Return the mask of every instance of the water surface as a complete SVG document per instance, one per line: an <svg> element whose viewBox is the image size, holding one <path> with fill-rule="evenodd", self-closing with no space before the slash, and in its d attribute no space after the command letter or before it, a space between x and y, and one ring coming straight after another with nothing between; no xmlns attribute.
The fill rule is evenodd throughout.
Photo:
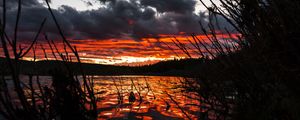
<svg viewBox="0 0 300 120"><path fill-rule="evenodd" d="M112 77L102 76L96 76L95 79L95 91L100 94L96 95L99 99L98 106L100 110L99 119L118 118L126 118L130 119L134 118L147 119L182 119L187 118L186 114L191 118L197 118L199 111L198 106L199 102L185 96L196 97L193 93L189 93L185 92L181 85L184 81L184 79L179 77L172 77L150 76L116 76ZM135 94L136 101L130 104L128 99L131 91ZM118 98L123 98L123 101ZM182 112L184 111L186 115Z"/></svg>
<svg viewBox="0 0 300 120"><path fill-rule="evenodd" d="M158 120L186 119L189 117L196 120L199 115L199 101L191 98L197 98L196 94L189 92L185 92L184 88L181 87L185 82L186 79L179 77L153 76L93 76L94 82L94 90L98 101L97 104L99 114L98 115L98 120L111 119L142 119L149 120L153 119ZM48 76L39 76L40 82L43 86L50 86L52 77ZM136 98L134 102L129 102L129 97L131 92L134 93L132 97ZM21 76L22 81L26 84L28 81L28 76ZM36 83L32 84L37 91L38 87ZM12 86L12 81L8 81L8 86ZM37 77L32 77L35 79Z"/></svg>

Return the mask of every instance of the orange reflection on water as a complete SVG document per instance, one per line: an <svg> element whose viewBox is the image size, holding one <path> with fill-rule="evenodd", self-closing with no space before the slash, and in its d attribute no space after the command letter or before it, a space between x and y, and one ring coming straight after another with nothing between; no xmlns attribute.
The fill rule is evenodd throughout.
<svg viewBox="0 0 300 120"><path fill-rule="evenodd" d="M95 94L98 100L97 105L99 113L98 116L98 120L113 119L125 119L132 120L132 119L157 120L187 119L187 116L193 119L198 119L200 112L200 105L199 101L191 98L196 98L200 97L194 93L190 93L184 92L184 90L181 86L185 79L178 77L148 76L94 76L94 85ZM42 85L51 86L51 76L40 76ZM136 99L134 102L130 103L128 97L129 99L130 92L133 92ZM28 76L21 76L24 83L28 83ZM38 85L34 84L33 88L38 89ZM17 98L16 94L12 94L12 98ZM15 101L14 104L20 104L19 101ZM24 89L25 92L30 90L28 89ZM9 85L12 85L11 80ZM25 96L31 96L29 94ZM120 100L121 97L124 100Z"/></svg>
<svg viewBox="0 0 300 120"><path fill-rule="evenodd" d="M194 98L197 97L194 93L190 93L182 92L184 88L180 88L180 84L183 79L178 77L167 77L149 76L145 77L141 76L121 76L117 77L99 76L95 78L95 86L94 88L97 94L97 97L99 101L97 105L100 112L98 118L98 120L123 118L128 119L143 119L147 120L156 119L187 119L187 116L181 111L183 110L190 118L195 119L199 116L199 101L191 99L186 97L186 95L190 96ZM130 92L133 92L136 99L132 104L129 101ZM167 95L167 94L171 95L172 99ZM123 100L118 99L123 97ZM177 101L178 105L175 103Z"/></svg>

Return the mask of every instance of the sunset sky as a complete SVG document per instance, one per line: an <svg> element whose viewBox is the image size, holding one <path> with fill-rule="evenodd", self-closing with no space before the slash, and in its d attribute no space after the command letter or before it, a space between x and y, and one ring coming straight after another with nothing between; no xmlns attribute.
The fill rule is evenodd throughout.
<svg viewBox="0 0 300 120"><path fill-rule="evenodd" d="M186 57L172 42L175 37L183 43L186 43L188 47L192 48L187 40L193 40L190 36L193 32L205 42L207 39L201 31L199 21L205 25L208 21L207 14L204 7L196 0L80 0L51 0L51 5L65 35L72 45L76 46L82 61L91 63L104 64L127 65L141 65L154 63L158 61L173 59L176 57ZM48 19L38 40L37 53L38 60L42 60L46 57L49 59L54 59L49 46L47 42L44 38L44 34L47 34L48 38L54 41L62 54L64 50L64 46L48 10L43 0L22 0L22 9L18 32L18 43L22 48L28 46L33 39L36 32L44 17ZM16 19L17 4L17 0L7 0L7 25L6 29L8 36L12 38ZM220 21L222 28L233 29L225 20L220 17ZM23 59L32 60L33 52L31 52ZM226 39L228 36L220 34L217 36ZM47 56L45 56L41 46L45 49ZM0 13L3 14L2 7ZM195 52L191 49L191 53ZM194 57L198 57L194 53ZM172 51L169 47L175 50ZM2 5L2 0L0 3Z"/></svg>

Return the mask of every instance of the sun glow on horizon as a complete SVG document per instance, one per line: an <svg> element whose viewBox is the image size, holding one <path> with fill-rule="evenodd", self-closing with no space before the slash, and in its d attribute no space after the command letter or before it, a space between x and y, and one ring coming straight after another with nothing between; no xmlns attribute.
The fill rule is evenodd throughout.
<svg viewBox="0 0 300 120"><path fill-rule="evenodd" d="M89 63L101 64L110 65L123 65L134 66L147 65L159 62L159 61L163 61L175 59L180 59L178 58L174 56L173 58L165 58L147 57L139 57L125 56L121 56L119 57L107 57L106 59L96 58L88 58L82 57L81 59L86 62ZM181 59L185 57L183 57L179 58Z"/></svg>
<svg viewBox="0 0 300 120"><path fill-rule="evenodd" d="M83 63L98 64L109 65L126 66L138 66L149 65L162 61L172 60L177 59L183 59L186 57L179 57L173 56L169 58L165 58L147 57L139 57L125 56L121 56L119 57L109 57L102 59L104 58L91 58L81 57L80 59ZM46 59L46 58L37 59L33 60L35 59L31 57L23 57L22 60L29 61L36 61L51 60L55 60L54 58L50 58Z"/></svg>

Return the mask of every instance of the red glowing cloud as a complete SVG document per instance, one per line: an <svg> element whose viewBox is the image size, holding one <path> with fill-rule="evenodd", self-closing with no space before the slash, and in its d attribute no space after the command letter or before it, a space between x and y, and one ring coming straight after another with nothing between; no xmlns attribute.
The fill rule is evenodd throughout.
<svg viewBox="0 0 300 120"><path fill-rule="evenodd" d="M186 46L192 57L201 57L195 52L195 48L191 44L193 40L193 37L184 33L185 32L180 32L179 34L175 35L162 34L158 35L160 37L151 37L143 38L139 41L132 39L110 39L96 40L92 39L88 40L70 40L71 44L76 47L83 62L102 64L130 65L149 64L164 60L173 59L176 57L187 57L174 43L174 41L178 41ZM49 59L54 59L54 56L48 43L47 42L39 41L36 50L36 56L38 60ZM208 38L214 35L195 35L205 44L211 44L211 42ZM57 40L55 43L59 53L65 54L64 45L62 42ZM230 36L226 34L217 34L216 37L220 39L226 39L230 38L237 39L237 34L233 34ZM34 55L32 51L23 59L32 59ZM22 43L23 47L29 46L29 43ZM42 46L45 50L45 53L41 48ZM67 52L71 52L71 51L67 49ZM0 52L3 53L1 48ZM56 53L57 57L59 55Z"/></svg>

